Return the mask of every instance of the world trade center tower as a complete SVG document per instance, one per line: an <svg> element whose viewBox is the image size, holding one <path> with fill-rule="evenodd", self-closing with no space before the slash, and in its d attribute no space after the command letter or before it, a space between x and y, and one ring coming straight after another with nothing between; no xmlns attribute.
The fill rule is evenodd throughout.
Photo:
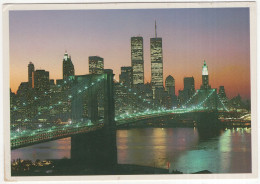
<svg viewBox="0 0 260 184"><path fill-rule="evenodd" d="M153 98L155 98L155 90L158 89L163 89L163 64L162 45L162 38L158 38L157 36L156 23L155 21L155 38L150 38L150 46L151 64L151 82L153 93Z"/></svg>
<svg viewBox="0 0 260 184"><path fill-rule="evenodd" d="M144 65L143 48L143 37L138 36L136 37L131 37L131 63L133 71L133 85L134 87L138 85L139 84L144 84Z"/></svg>

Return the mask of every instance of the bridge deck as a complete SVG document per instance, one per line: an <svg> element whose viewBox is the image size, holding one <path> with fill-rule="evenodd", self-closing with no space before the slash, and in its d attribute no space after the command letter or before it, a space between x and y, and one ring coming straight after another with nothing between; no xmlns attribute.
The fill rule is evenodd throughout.
<svg viewBox="0 0 260 184"><path fill-rule="evenodd" d="M44 130L43 131L39 131L36 133L34 132L31 134L18 137L13 137L15 138L11 139L11 150L19 148L24 147L35 144L46 142L63 138L69 137L73 135L78 134L86 133L92 131L94 131L103 127L105 125L102 123L98 123L100 124L90 125L84 124L80 126L69 126L65 125L64 127L57 129L53 129L55 130L49 129L48 131Z"/></svg>

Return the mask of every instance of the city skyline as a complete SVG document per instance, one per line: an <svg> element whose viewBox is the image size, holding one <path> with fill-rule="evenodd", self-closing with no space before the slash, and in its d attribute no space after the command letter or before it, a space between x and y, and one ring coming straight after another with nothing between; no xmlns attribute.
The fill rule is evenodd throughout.
<svg viewBox="0 0 260 184"><path fill-rule="evenodd" d="M176 92L183 89L183 81L184 77L194 77L195 83L195 88L199 90L201 83L201 69L204 59L205 59L209 68L209 82L213 88L219 88L219 86L224 86L228 97L236 96L238 93L244 98L250 98L250 76L249 23L249 11L246 7L227 10L223 9L195 9L133 10L123 10L47 11L36 12L30 11L14 12L10 12L10 86L13 91L16 91L21 82L28 81L27 65L30 61L35 65L35 69L43 69L50 72L50 79L62 79L62 60L65 49L71 55L72 61L75 67L75 75L88 74L88 57L97 55L104 58L104 68L109 68L113 69L117 80L119 79L120 70L122 66L131 66L131 44L130 39L134 36L142 36L144 41L144 67L145 83L150 82L151 78L151 65L149 43L150 38L154 38L154 21L156 18L157 24L157 31L158 37L162 37L164 68L163 82L169 74L174 77ZM121 26L124 22L124 20L130 23L122 30L114 32L114 25ZM96 33L92 28L96 26L100 28L100 22L109 28ZM79 26L79 24L84 17L90 20L83 23L91 24L90 28L85 25ZM174 18L173 22L167 22L166 16ZM148 14L140 20L134 16ZM54 14L59 15L52 20L47 18ZM66 29L62 30L65 25L75 25ZM59 41L52 44L54 35ZM139 24L145 19L150 19L143 25ZM119 14L123 16L120 20L115 16ZM76 31L81 31L81 35L75 35ZM111 21L99 20L106 17ZM88 16L91 14L97 15L93 18ZM88 37L84 34L91 30ZM87 39L92 47L88 48ZM31 20L33 27L28 26ZM101 35L103 36L103 40L97 37ZM86 47L81 48L84 41ZM131 30L123 32L128 28L132 28ZM58 19L67 21L58 22ZM175 24L179 26L172 29ZM29 38L31 42L24 41ZM43 25L45 30L40 30ZM107 44L112 48L106 48ZM187 36L178 37L183 34ZM79 43L80 47L74 44ZM195 19L195 23L190 22ZM55 26L55 22L60 24ZM76 29L76 25L81 29ZM203 35L198 33L203 31ZM81 36L83 41L79 41ZM76 23L71 20L77 20ZM196 35L192 37L191 33ZM204 43L210 44L205 46ZM191 32L189 28L193 28ZM184 29L184 33L180 31ZM193 46L197 44L197 48Z"/></svg>

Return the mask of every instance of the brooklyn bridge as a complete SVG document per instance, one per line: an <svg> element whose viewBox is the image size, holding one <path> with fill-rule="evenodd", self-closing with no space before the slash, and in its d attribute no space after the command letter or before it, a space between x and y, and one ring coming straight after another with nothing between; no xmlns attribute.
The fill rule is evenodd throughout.
<svg viewBox="0 0 260 184"><path fill-rule="evenodd" d="M70 118L65 122L48 126L44 126L40 122L33 128L28 128L26 124L12 127L11 136L11 150L67 137L71 137L71 159L80 162L97 165L113 165L117 163L116 130L122 128L149 126L152 122L162 122L165 120L173 126L193 126L204 131L209 131L227 126L251 126L247 121L243 121L247 116L240 117L236 112L230 111L219 98L215 89L197 90L194 94L185 104L180 107L170 109L166 109L142 98L138 93L134 92L130 88L126 90L133 95L139 102L139 112L120 114L116 116L115 108L114 87L114 75L112 70L105 70L105 74L93 74L77 76L73 79L64 80L64 87L68 89L62 100L68 100L71 104L69 114L61 115ZM59 100L58 102L49 106L46 111L57 108L62 104ZM234 117L234 113L238 117L230 121L222 121L220 117ZM100 114L100 103L103 107L102 116ZM120 83L122 87L127 88L124 84Z"/></svg>

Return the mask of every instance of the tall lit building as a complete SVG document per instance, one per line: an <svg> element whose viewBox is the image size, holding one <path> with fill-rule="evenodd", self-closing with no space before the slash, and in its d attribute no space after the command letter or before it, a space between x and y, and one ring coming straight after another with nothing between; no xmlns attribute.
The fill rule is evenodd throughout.
<svg viewBox="0 0 260 184"><path fill-rule="evenodd" d="M165 90L168 94L173 96L174 94L175 96L175 82L174 78L170 75L166 78L165 83Z"/></svg>
<svg viewBox="0 0 260 184"><path fill-rule="evenodd" d="M89 59L89 74L100 74L104 73L104 59L98 56L90 56Z"/></svg>
<svg viewBox="0 0 260 184"><path fill-rule="evenodd" d="M155 38L150 38L150 46L151 64L151 83L153 91L153 98L155 98L155 92L156 88L163 89L163 63L162 44L162 38L158 38L157 36L157 32L156 21L155 24Z"/></svg>
<svg viewBox="0 0 260 184"><path fill-rule="evenodd" d="M34 87L36 91L41 92L45 92L49 90L50 88L49 72L44 70L36 70L34 73Z"/></svg>
<svg viewBox="0 0 260 184"><path fill-rule="evenodd" d="M34 86L34 69L35 71L34 65L31 61L28 65L28 86L29 88L33 88Z"/></svg>
<svg viewBox="0 0 260 184"><path fill-rule="evenodd" d="M132 87L132 81L133 71L132 67L128 66L130 67L121 67L121 74L119 76L119 82L124 84L126 86L130 88Z"/></svg>
<svg viewBox="0 0 260 184"><path fill-rule="evenodd" d="M206 64L206 62L204 59L204 63L202 69L202 82L201 89L208 90L206 89L211 89L211 86L209 84L208 67Z"/></svg>
<svg viewBox="0 0 260 184"><path fill-rule="evenodd" d="M143 38L139 36L137 37L131 37L131 63L133 71L133 84L134 86L140 84L144 84L144 65L143 48Z"/></svg>
<svg viewBox="0 0 260 184"><path fill-rule="evenodd" d="M205 60L204 59L204 63L202 67L202 84L199 91L198 92L198 102L203 102L206 98L207 100L200 106L202 107L210 109L217 109L218 105L217 96L217 89L211 89L211 86L209 84L209 78L208 67Z"/></svg>
<svg viewBox="0 0 260 184"><path fill-rule="evenodd" d="M70 54L69 56L66 50L63 58L63 79L65 79L69 77L70 76L74 76L75 74L74 66L72 62Z"/></svg>

